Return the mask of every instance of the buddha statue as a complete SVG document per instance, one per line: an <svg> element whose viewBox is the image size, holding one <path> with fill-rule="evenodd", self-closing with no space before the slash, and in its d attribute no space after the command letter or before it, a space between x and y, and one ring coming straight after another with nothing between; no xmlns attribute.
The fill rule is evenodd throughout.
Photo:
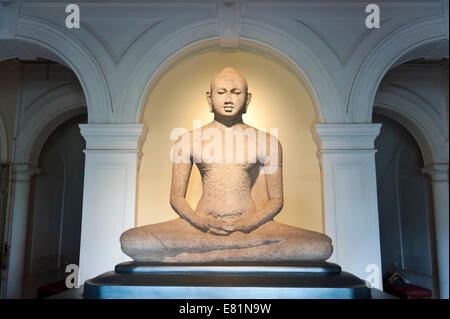
<svg viewBox="0 0 450 319"><path fill-rule="evenodd" d="M201 263L205 262L282 261L325 261L331 256L333 248L330 238L324 234L276 222L274 218L283 208L282 151L281 145L275 136L252 127L243 122L242 115L247 111L251 98L245 78L232 68L227 67L214 77L206 94L210 109L214 114L214 119L211 123L188 132L177 141L183 147L173 147L175 157L183 158L173 163L170 203L179 218L170 221L138 227L125 231L120 238L122 251L136 261L146 262ZM192 167L195 162L202 178L203 194L194 210L185 198ZM214 131L217 144L224 147L216 147L213 152L198 152L193 141L195 134ZM238 150L237 143L226 141L227 134L253 132L255 134L248 134L242 148ZM206 147L209 139L202 139L200 147ZM277 155L269 158L268 153Z"/></svg>

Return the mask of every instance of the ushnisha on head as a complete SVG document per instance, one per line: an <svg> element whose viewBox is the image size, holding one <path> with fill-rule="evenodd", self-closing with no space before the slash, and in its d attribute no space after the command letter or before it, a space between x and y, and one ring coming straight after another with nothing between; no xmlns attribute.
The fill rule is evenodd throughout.
<svg viewBox="0 0 450 319"><path fill-rule="evenodd" d="M210 86L210 91L206 92L206 96L210 107L210 111L214 113L217 120L233 121L241 117L244 112L245 114L251 99L251 93L248 92L248 87L245 78L234 69L230 67L226 67L212 79Z"/></svg>

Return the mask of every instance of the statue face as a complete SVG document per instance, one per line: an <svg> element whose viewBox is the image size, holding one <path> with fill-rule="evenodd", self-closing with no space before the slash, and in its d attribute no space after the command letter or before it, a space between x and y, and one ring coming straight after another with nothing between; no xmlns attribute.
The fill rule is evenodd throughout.
<svg viewBox="0 0 450 319"><path fill-rule="evenodd" d="M207 92L207 99L210 106L210 110L217 116L224 120L231 121L235 119L242 114L246 112L251 96L247 91L241 78L236 74L222 74L215 77L211 92Z"/></svg>

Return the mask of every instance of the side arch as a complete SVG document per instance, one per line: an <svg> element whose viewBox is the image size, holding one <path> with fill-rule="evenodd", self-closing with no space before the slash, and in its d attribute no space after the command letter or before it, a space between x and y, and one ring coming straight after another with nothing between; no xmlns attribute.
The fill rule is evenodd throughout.
<svg viewBox="0 0 450 319"><path fill-rule="evenodd" d="M367 123L371 122L372 111L376 94L381 81L385 75L397 61L410 52L419 47L435 41L449 39L445 32L446 26L444 16L436 16L430 18L409 24L393 33L376 47L363 63L358 72L354 81L351 92L348 107L348 112L350 117L354 123Z"/></svg>
<svg viewBox="0 0 450 319"><path fill-rule="evenodd" d="M408 92L395 92L400 90L400 88L380 89L375 98L373 112L387 116L395 120L405 127L411 134L417 142L421 150L425 166L434 163L438 163L443 161L442 147L444 140L438 128L435 124L433 120L423 109L419 107L420 101L414 101L414 96L410 96L405 99L404 94L412 94Z"/></svg>
<svg viewBox="0 0 450 319"><path fill-rule="evenodd" d="M44 48L61 58L72 70L76 75L80 82L86 97L86 103L88 110L88 117L89 123L110 123L112 120L112 106L109 88L105 75L94 57L78 40L62 30L44 22L29 18L20 17L18 20L16 31L16 38L20 40L28 42Z"/></svg>
<svg viewBox="0 0 450 319"><path fill-rule="evenodd" d="M40 153L43 146L48 137L53 131L57 127L70 118L86 112L86 103L82 92L79 90L61 96L56 98L51 99L49 103L41 107L39 110L21 131L17 139L16 150L16 163L26 163L31 164L37 167ZM53 95L52 92L48 93Z"/></svg>

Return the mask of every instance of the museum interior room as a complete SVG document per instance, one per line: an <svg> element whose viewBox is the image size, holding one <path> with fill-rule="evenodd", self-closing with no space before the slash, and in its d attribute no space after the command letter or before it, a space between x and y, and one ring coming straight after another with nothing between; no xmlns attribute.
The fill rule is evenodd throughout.
<svg viewBox="0 0 450 319"><path fill-rule="evenodd" d="M269 262L274 272L307 262L334 265L370 287L397 298L449 299L449 204L448 181L449 143L449 52L449 0L306 1L302 0L262 0L76 1L0 0L0 245L0 298L46 298L84 286L86 281L113 270L117 264L140 262L174 266L219 262L226 268L228 262L250 262L256 272ZM179 164L174 158L176 144L186 136L196 138L196 129L213 126L219 133L246 126L264 133L264 138L276 136L278 160L276 167L258 157L256 166L247 153L245 164L213 163L190 152ZM278 291L280 297L319 297L313 294L284 295ZM256 188L264 188L264 201L257 201L262 195ZM135 266L124 271L143 271ZM274 166L274 172L260 170Z"/></svg>

